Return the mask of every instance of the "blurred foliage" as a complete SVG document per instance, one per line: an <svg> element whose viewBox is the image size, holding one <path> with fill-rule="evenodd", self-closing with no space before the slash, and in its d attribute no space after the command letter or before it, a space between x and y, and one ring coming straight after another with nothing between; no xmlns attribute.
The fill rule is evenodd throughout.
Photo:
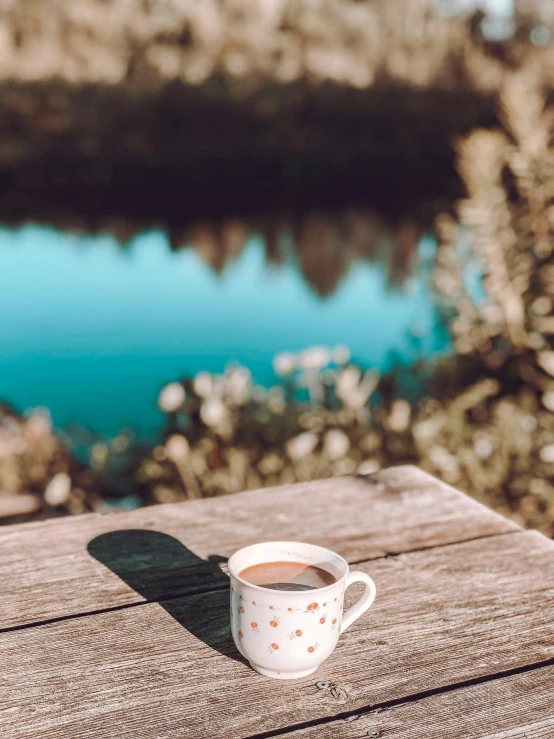
<svg viewBox="0 0 554 739"><path fill-rule="evenodd" d="M151 0L141 3L124 0L74 0L70 3L53 3L49 0L21 0L0 4L0 28L3 44L0 79L39 80L61 79L76 84L91 82L113 85L130 84L143 87L165 80L177 80L198 85L223 75L239 79L272 78L283 84L304 78L314 82L328 81L361 88L387 80L423 87L459 86L461 80L474 89L489 90L498 88L507 68L517 67L531 56L541 58L543 79L551 79L553 56L540 31L553 19L546 6L552 3L526 0L517 4L516 20L484 17L477 2L453 2L422 0L339 0L272 0L227 0L221 3L216 0ZM509 45L494 42L510 39Z"/></svg>
<svg viewBox="0 0 554 739"><path fill-rule="evenodd" d="M403 13L389 11L389 2L322 3L314 13L307 1L292 14L290 2L259 4L252 15L241 3L170 4L154 26L146 22L149 10L127 17L127 3L101 4L82 1L58 7L51 19L65 29L47 59L34 57L27 39L40 37L47 2L10 5L10 27L19 29L9 57L22 76L35 80L54 73L70 80L124 82L177 78L199 83L220 71L237 76L272 74L287 82L298 78L323 79L362 87L388 78L414 86L455 87L462 79L465 86L481 92L499 91L499 129L474 130L456 143L457 165L467 196L435 219L438 247L433 278L456 350L427 369L420 398L412 404L400 395L394 374L382 377L351 364L346 349L314 347L297 356L281 355L274 362L282 384L269 390L255 386L245 368L233 367L220 377L205 373L163 387L159 402L167 417L162 441L153 447L140 446L125 435L92 445L88 467L77 463L51 429L47 416L38 412L21 419L6 407L0 408L0 514L8 521L181 500L334 475L371 473L387 465L414 462L515 520L554 536L554 125L544 90L551 84L554 59L551 46L531 48L535 20L520 17L513 41L507 47L486 40L481 33L481 18L452 22L437 17L422 0L411 0ZM302 224L301 269L323 295L333 288L346 262L340 249L341 235L308 220ZM197 248L216 266L223 257L214 240L223 240L230 255L241 249L243 235L236 229L222 235L209 230L196 234ZM313 256L322 239L334 265L330 274L314 279ZM484 297L477 299L466 283L467 272L473 264L483 276ZM95 19L78 24L75 14L85 7L94 8ZM417 232L408 228L407 243L417 242ZM352 220L351 234L368 224ZM109 12L113 23L98 22Z"/></svg>

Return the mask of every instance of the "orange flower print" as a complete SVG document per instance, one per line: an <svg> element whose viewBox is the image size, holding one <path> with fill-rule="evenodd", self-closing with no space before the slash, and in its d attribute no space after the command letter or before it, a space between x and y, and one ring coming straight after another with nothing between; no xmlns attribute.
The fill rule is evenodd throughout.
<svg viewBox="0 0 554 739"><path fill-rule="evenodd" d="M322 607L326 607L327 605L327 604L325 601L322 605L324 606Z"/></svg>
<svg viewBox="0 0 554 739"><path fill-rule="evenodd" d="M336 626L337 620L338 619L334 618L331 625L331 629L334 630L335 630Z"/></svg>
<svg viewBox="0 0 554 739"><path fill-rule="evenodd" d="M326 613L319 619L319 623L324 625L327 619L327 613Z"/></svg>
<svg viewBox="0 0 554 739"><path fill-rule="evenodd" d="M302 636L302 633L304 633L300 630L296 630L295 633L296 636L298 637Z"/></svg>
<svg viewBox="0 0 554 739"><path fill-rule="evenodd" d="M271 644L272 649L276 650L280 649L279 648L278 644L274 643Z"/></svg>
<svg viewBox="0 0 554 739"><path fill-rule="evenodd" d="M244 606L240 606L239 610L241 614L242 613L245 613L245 610Z"/></svg>
<svg viewBox="0 0 554 739"><path fill-rule="evenodd" d="M278 618L273 618L270 622L270 626L271 626L275 628L279 625L280 621L280 619Z"/></svg>
<svg viewBox="0 0 554 739"><path fill-rule="evenodd" d="M318 649L319 645L320 644L316 642L313 646L308 647L307 651L310 653L312 653Z"/></svg>
<svg viewBox="0 0 554 739"><path fill-rule="evenodd" d="M238 635L241 640L243 637L244 636L242 631L240 631L239 630Z"/></svg>
<svg viewBox="0 0 554 739"><path fill-rule="evenodd" d="M274 610L274 606L270 605L269 608L270 610Z"/></svg>
<svg viewBox="0 0 554 739"><path fill-rule="evenodd" d="M292 612L293 609L290 607L289 606L287 610L290 612Z"/></svg>
<svg viewBox="0 0 554 739"><path fill-rule="evenodd" d="M309 611L318 609L318 604L319 603L315 602L313 603L312 603L307 606L307 610L309 610Z"/></svg>
<svg viewBox="0 0 554 739"><path fill-rule="evenodd" d="M258 624L257 622L253 621L250 623L252 629L255 633L259 633Z"/></svg>
<svg viewBox="0 0 554 739"><path fill-rule="evenodd" d="M335 597L334 600L335 603L337 601L337 597Z"/></svg>
<svg viewBox="0 0 554 739"><path fill-rule="evenodd" d="M303 633L300 629L296 629L298 630L293 631L289 634L289 638L292 639L294 639L298 637L301 637Z"/></svg>
<svg viewBox="0 0 554 739"><path fill-rule="evenodd" d="M256 606L256 602L254 601L252 601L252 605L255 606Z"/></svg>
<svg viewBox="0 0 554 739"><path fill-rule="evenodd" d="M268 648L268 652L272 653L277 650L279 649L279 645L276 643L272 643Z"/></svg>

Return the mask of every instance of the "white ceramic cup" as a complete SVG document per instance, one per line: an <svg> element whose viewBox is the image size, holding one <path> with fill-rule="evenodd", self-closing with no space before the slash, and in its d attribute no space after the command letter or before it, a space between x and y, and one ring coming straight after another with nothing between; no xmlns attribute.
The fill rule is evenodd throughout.
<svg viewBox="0 0 554 739"><path fill-rule="evenodd" d="M279 679L295 679L311 674L334 650L340 634L370 607L376 595L375 583L367 574L359 571L349 572L349 565L341 556L323 547L297 542L267 542L246 547L233 554L228 563L231 582L231 623L233 639L238 649L256 671L263 675ZM321 567L337 578L335 583L318 589L299 591L274 590L251 584L240 577L240 572L253 565L281 561L293 561ZM364 582L365 590L359 601L343 614L345 588L356 582Z"/></svg>

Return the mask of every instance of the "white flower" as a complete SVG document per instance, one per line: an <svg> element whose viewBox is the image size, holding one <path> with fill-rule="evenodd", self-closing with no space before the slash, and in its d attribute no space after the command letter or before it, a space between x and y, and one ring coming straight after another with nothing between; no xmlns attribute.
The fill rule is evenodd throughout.
<svg viewBox="0 0 554 739"><path fill-rule="evenodd" d="M377 386L379 379L379 374L367 370L361 380L361 370L355 366L348 366L341 370L338 374L335 386L335 391L340 400L351 409L358 410L364 406Z"/></svg>
<svg viewBox="0 0 554 739"><path fill-rule="evenodd" d="M129 438L122 434L120 434L113 439L111 443L111 448L117 453L121 454L127 451L130 443Z"/></svg>
<svg viewBox="0 0 554 739"><path fill-rule="evenodd" d="M229 372L225 379L225 392L231 402L235 405L243 405L248 399L251 387L251 376L248 369L241 367L236 367Z"/></svg>
<svg viewBox="0 0 554 739"><path fill-rule="evenodd" d="M542 448L539 454L541 461L551 464L554 463L554 444L549 444Z"/></svg>
<svg viewBox="0 0 554 739"><path fill-rule="evenodd" d="M165 443L165 454L170 460L176 464L184 463L188 457L190 448L186 437L178 434L174 434L167 439Z"/></svg>
<svg viewBox="0 0 554 739"><path fill-rule="evenodd" d="M109 456L109 448L107 444L103 442L95 442L92 447L90 454L91 464L94 469L99 469L106 463Z"/></svg>
<svg viewBox="0 0 554 739"><path fill-rule="evenodd" d="M287 452L289 456L293 461L297 461L311 454L318 442L318 437L313 432L304 432L289 440L286 445Z"/></svg>
<svg viewBox="0 0 554 739"><path fill-rule="evenodd" d="M443 471L456 471L459 469L458 462L455 456L449 453L445 448L438 446L434 446L429 450L428 455L431 462L438 468Z"/></svg>
<svg viewBox="0 0 554 739"><path fill-rule="evenodd" d="M542 397L542 402L545 408L550 411L554 413L554 391L550 391L545 393ZM535 425L536 427L536 420Z"/></svg>
<svg viewBox="0 0 554 739"><path fill-rule="evenodd" d="M50 413L47 408L35 408L26 420L25 429L25 436L28 441L36 441L49 435L52 429L52 425Z"/></svg>
<svg viewBox="0 0 554 739"><path fill-rule="evenodd" d="M361 463L358 468L357 473L364 475L371 474L378 471L380 467L379 463L375 460L366 460Z"/></svg>
<svg viewBox="0 0 554 739"><path fill-rule="evenodd" d="M220 398L215 397L211 397L204 401L200 409L200 416L202 421L208 426L216 426L220 424L225 420L227 413L226 407Z"/></svg>
<svg viewBox="0 0 554 739"><path fill-rule="evenodd" d="M553 309L553 304L551 298L545 295L539 297L532 303L531 307L533 311L536 315L545 316L551 313Z"/></svg>
<svg viewBox="0 0 554 739"><path fill-rule="evenodd" d="M351 353L348 347L344 345L337 345L332 351L332 358L334 362L338 365L343 365L347 363L350 359Z"/></svg>
<svg viewBox="0 0 554 739"><path fill-rule="evenodd" d="M158 404L161 410L167 413L171 413L177 411L182 405L185 399L186 395L184 387L179 382L172 382L162 388L158 398Z"/></svg>
<svg viewBox="0 0 554 739"><path fill-rule="evenodd" d="M208 398L214 390L214 382L212 377L209 372L201 371L196 376L193 383L194 392L201 398Z"/></svg>
<svg viewBox="0 0 554 739"><path fill-rule="evenodd" d="M554 377L554 351L544 351L537 354L537 361L544 371L548 373L550 376Z"/></svg>
<svg viewBox="0 0 554 739"><path fill-rule="evenodd" d="M331 429L325 434L324 441L324 448L327 455L331 460L337 460L343 458L348 453L350 446L350 441L344 432L338 429Z"/></svg>
<svg viewBox="0 0 554 739"><path fill-rule="evenodd" d="M283 352L276 355L273 360L273 367L276 374L282 377L290 375L296 369L296 361L294 355L290 353Z"/></svg>
<svg viewBox="0 0 554 739"><path fill-rule="evenodd" d="M339 398L346 400L358 387L361 375L360 369L354 366L349 366L340 371L337 377L336 384L336 392Z"/></svg>
<svg viewBox="0 0 554 739"><path fill-rule="evenodd" d="M476 434L474 444L474 450L478 457L482 459L486 459L491 456L493 451L493 447L491 442L489 438L484 434Z"/></svg>
<svg viewBox="0 0 554 739"><path fill-rule="evenodd" d="M274 474L280 471L283 467L283 462L281 458L277 453L269 452L262 458L258 464L258 468L263 475L269 475Z"/></svg>
<svg viewBox="0 0 554 739"><path fill-rule="evenodd" d="M405 399L399 399L393 402L390 415L387 420L387 424L390 430L399 433L406 431L409 425L411 416L411 406Z"/></svg>
<svg viewBox="0 0 554 739"><path fill-rule="evenodd" d="M58 473L51 479L46 488L44 494L45 501L52 506L58 506L64 504L69 498L71 487L71 480L68 474L64 472Z"/></svg>
<svg viewBox="0 0 554 739"><path fill-rule="evenodd" d="M327 348L320 346L316 346L307 349L300 354L298 361L299 366L304 369L321 369L329 364L331 357L329 350Z"/></svg>
<svg viewBox="0 0 554 739"><path fill-rule="evenodd" d="M520 423L520 427L525 431L529 433L533 432L536 428L538 424L536 418L529 414L522 416ZM553 407L552 409L554 410L554 393L551 393L552 397ZM545 401L545 396L543 396L543 402L547 408Z"/></svg>
<svg viewBox="0 0 554 739"><path fill-rule="evenodd" d="M422 441L431 440L437 436L441 429L441 423L439 419L431 418L425 421L421 421L413 426L413 433L417 441Z"/></svg>
<svg viewBox="0 0 554 739"><path fill-rule="evenodd" d="M280 386L276 386L269 389L267 393L267 404L270 411L274 413L283 413L286 406L286 402L284 390Z"/></svg>

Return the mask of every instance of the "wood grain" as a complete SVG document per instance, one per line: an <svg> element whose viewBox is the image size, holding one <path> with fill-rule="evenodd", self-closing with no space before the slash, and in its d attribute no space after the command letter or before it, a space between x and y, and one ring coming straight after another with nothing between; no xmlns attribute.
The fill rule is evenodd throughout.
<svg viewBox="0 0 554 739"><path fill-rule="evenodd" d="M381 704L554 658L554 544L536 532L518 532L376 560L358 567L374 577L378 593L374 607L341 637L338 648L313 677L288 683L261 677L240 661L228 638L228 594L220 591L82 617L3 634L0 701L4 737L23 739L132 737L238 739ZM317 689L316 681L333 681L337 695ZM85 600L89 583L85 580L79 586Z"/></svg>
<svg viewBox="0 0 554 739"><path fill-rule="evenodd" d="M370 736L397 739L552 739L554 735L554 704L552 700L552 686L554 682L554 665L502 678L436 695L397 706L322 724L301 730L278 734L285 739L361 739Z"/></svg>
<svg viewBox="0 0 554 739"><path fill-rule="evenodd" d="M217 566L205 561L211 555L229 556L235 549L262 540L307 540L336 550L351 562L517 530L517 526L416 468L404 465L366 478L344 478L313 482L239 494L229 497L158 506L108 516L92 515L0 528L0 629L161 598L209 590L226 585ZM125 567L136 570L130 586L102 564L102 557L114 554L101 550L99 558L86 551L91 541L110 532L120 532L93 545L97 550L118 549ZM168 536L130 535L129 529L145 529L160 532ZM155 564L161 572L156 573L148 562ZM185 545L170 541L173 536Z"/></svg>

